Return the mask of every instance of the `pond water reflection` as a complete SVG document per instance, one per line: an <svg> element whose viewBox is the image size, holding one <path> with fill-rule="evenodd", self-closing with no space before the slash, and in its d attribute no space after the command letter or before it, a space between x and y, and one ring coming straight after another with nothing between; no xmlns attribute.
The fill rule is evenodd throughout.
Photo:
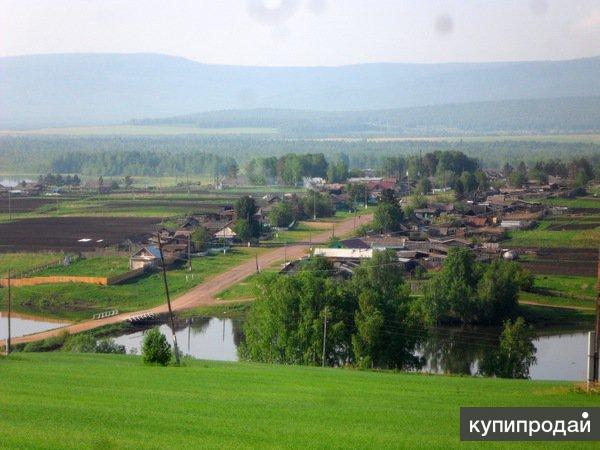
<svg viewBox="0 0 600 450"><path fill-rule="evenodd" d="M17 337L48 330L65 326L69 324L67 321L54 321L50 319L27 315L19 314L15 314L14 311L11 315L11 337ZM8 334L8 316L7 312L0 312L0 339L3 340L7 338Z"/></svg>
<svg viewBox="0 0 600 450"><path fill-rule="evenodd" d="M237 348L241 341L241 321L237 320L206 317L197 317L184 320L176 320L176 336L180 350L183 354L201 359L231 361L237 361ZM114 339L116 343L124 345L128 353L133 350L139 353L141 349L144 329L133 333L125 334ZM161 331L167 338L172 346L172 334L169 326L162 322L159 327Z"/></svg>
<svg viewBox="0 0 600 450"><path fill-rule="evenodd" d="M426 339L417 346L416 355L423 357L425 364L421 370L426 372L477 375L480 360L497 347L499 329L493 328L461 329L448 327L431 331ZM176 331L179 347L184 354L201 359L232 361L238 361L237 349L243 338L242 328L243 319L223 319L211 317L197 317L192 319L180 319L176 321ZM586 366L587 332L573 331L539 337L533 342L537 349L537 363L530 368L531 379L564 380L576 381L585 379ZM143 329L114 338L117 343L125 346L129 353L133 348L139 353L143 337ZM171 330L164 322L158 324L162 332L171 343Z"/></svg>

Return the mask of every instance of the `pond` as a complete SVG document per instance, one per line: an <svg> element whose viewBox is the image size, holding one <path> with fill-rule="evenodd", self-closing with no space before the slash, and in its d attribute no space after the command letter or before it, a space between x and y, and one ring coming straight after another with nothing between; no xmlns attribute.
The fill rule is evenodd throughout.
<svg viewBox="0 0 600 450"><path fill-rule="evenodd" d="M479 363L486 353L495 349L498 329L474 329L440 328L430 334L427 339L419 344L416 350L416 354L423 357L426 362L421 370L426 372L476 375ZM179 347L183 354L200 359L231 361L238 361L237 349L243 338L242 328L244 319L223 319L211 317L196 317L176 320L176 334ZM579 331L571 331L542 336L534 341L537 351L537 363L530 368L531 379L583 381L586 375L587 332ZM143 336L143 329L135 332L122 335L114 339L117 343L125 346L128 352L140 352ZM170 328L164 323L160 323L160 330L172 344Z"/></svg>
<svg viewBox="0 0 600 450"><path fill-rule="evenodd" d="M11 337L17 337L62 327L70 324L64 321L54 321L50 319L27 315L19 314L15 314L14 311L11 315ZM7 312L0 312L0 339L2 340L7 338L8 332L8 316Z"/></svg>
<svg viewBox="0 0 600 450"><path fill-rule="evenodd" d="M6 187L16 187L17 185L23 181L30 182L34 181L26 177L19 178L17 177L1 177L0 175L0 185L2 185Z"/></svg>
<svg viewBox="0 0 600 450"><path fill-rule="evenodd" d="M241 341L241 320L223 319L211 317L195 317L176 321L176 337L180 351L185 355L200 359L228 361L237 361L237 348ZM114 338L115 342L125 346L128 353L140 353L144 329ZM170 327L163 322L158 328L167 338L172 346L172 335Z"/></svg>

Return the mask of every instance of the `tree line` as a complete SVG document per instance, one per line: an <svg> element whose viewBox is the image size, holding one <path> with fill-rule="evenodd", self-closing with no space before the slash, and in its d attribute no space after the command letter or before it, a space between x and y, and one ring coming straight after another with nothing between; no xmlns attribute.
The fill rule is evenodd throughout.
<svg viewBox="0 0 600 450"><path fill-rule="evenodd" d="M424 360L416 354L417 345L426 337L426 328L448 322L504 324L504 332L500 339L500 346L488 356L481 370L483 374L512 377L528 377L528 365L534 360L535 348L530 344L535 334L521 319L512 320L516 314L516 298L522 280L514 263L500 260L486 267L475 267L474 259L469 250L451 249L441 274L428 281L424 298L411 298L410 289L403 276L403 270L394 252L390 250L373 252L373 257L361 263L350 279L336 276L332 264L321 258L312 258L302 263L295 275L261 274L256 287L256 301L252 304L244 329L245 339L240 348L240 356L245 360L284 364L327 365L334 366L351 365L362 368L410 369L423 367Z"/></svg>
<svg viewBox="0 0 600 450"><path fill-rule="evenodd" d="M216 155L224 161L219 166L220 175L224 175L234 167L227 168L227 161L235 160L237 165L244 166L252 159L271 157L278 158L289 153L322 153L329 162L338 159L338 155L345 155L344 162L348 170L368 168L398 172L386 157L407 157L439 151L459 151L470 158L476 159L481 167L500 169L508 162L522 161L532 167L537 161L557 159L564 162L576 158L586 157L597 172L600 161L600 147L599 143L520 140L498 137L493 139L444 141L434 140L378 141L360 139L339 140L286 139L249 136L4 136L0 139L0 167L6 171L28 173L45 173L50 172L114 175L182 175L195 173L208 174L214 173L215 163L210 161ZM266 175L277 180L276 166L272 161L267 163L273 170ZM125 153L127 157L119 158L118 153ZM103 164L107 164L108 171L104 172Z"/></svg>

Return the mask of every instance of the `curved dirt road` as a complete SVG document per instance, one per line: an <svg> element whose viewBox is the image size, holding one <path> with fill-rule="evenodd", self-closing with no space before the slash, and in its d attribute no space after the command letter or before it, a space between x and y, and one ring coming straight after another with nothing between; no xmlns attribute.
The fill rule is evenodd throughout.
<svg viewBox="0 0 600 450"><path fill-rule="evenodd" d="M171 301L172 307L174 311L189 309L199 306L225 304L229 302L215 300L214 296L223 290L241 281L256 272L256 261L251 259L218 275L211 277L184 294ZM156 313L166 313L168 309L166 303L153 308L121 314L104 319L84 321L60 328L11 339L12 344L26 343L55 336L65 331L74 334L107 325L124 321L132 316L149 312ZM259 268L270 267L279 261L283 261L286 256L288 260L296 259L305 255L309 247L307 244L289 244L286 249L280 247L264 253L258 257ZM372 215L363 215L358 218L352 218L335 224L335 235L342 236L351 233L354 228L372 221ZM312 243L324 243L331 237L331 230L313 236ZM5 346L4 341L0 341L0 349Z"/></svg>

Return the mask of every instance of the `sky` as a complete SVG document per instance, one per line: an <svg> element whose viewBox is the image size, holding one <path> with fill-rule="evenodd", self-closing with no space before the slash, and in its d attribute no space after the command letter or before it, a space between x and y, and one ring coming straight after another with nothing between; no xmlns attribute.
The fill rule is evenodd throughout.
<svg viewBox="0 0 600 450"><path fill-rule="evenodd" d="M0 56L47 53L101 52L122 53L159 53L180 56L206 63L275 66L339 65L375 62L416 62L421 63L568 59L600 55L600 0L0 0Z"/></svg>

